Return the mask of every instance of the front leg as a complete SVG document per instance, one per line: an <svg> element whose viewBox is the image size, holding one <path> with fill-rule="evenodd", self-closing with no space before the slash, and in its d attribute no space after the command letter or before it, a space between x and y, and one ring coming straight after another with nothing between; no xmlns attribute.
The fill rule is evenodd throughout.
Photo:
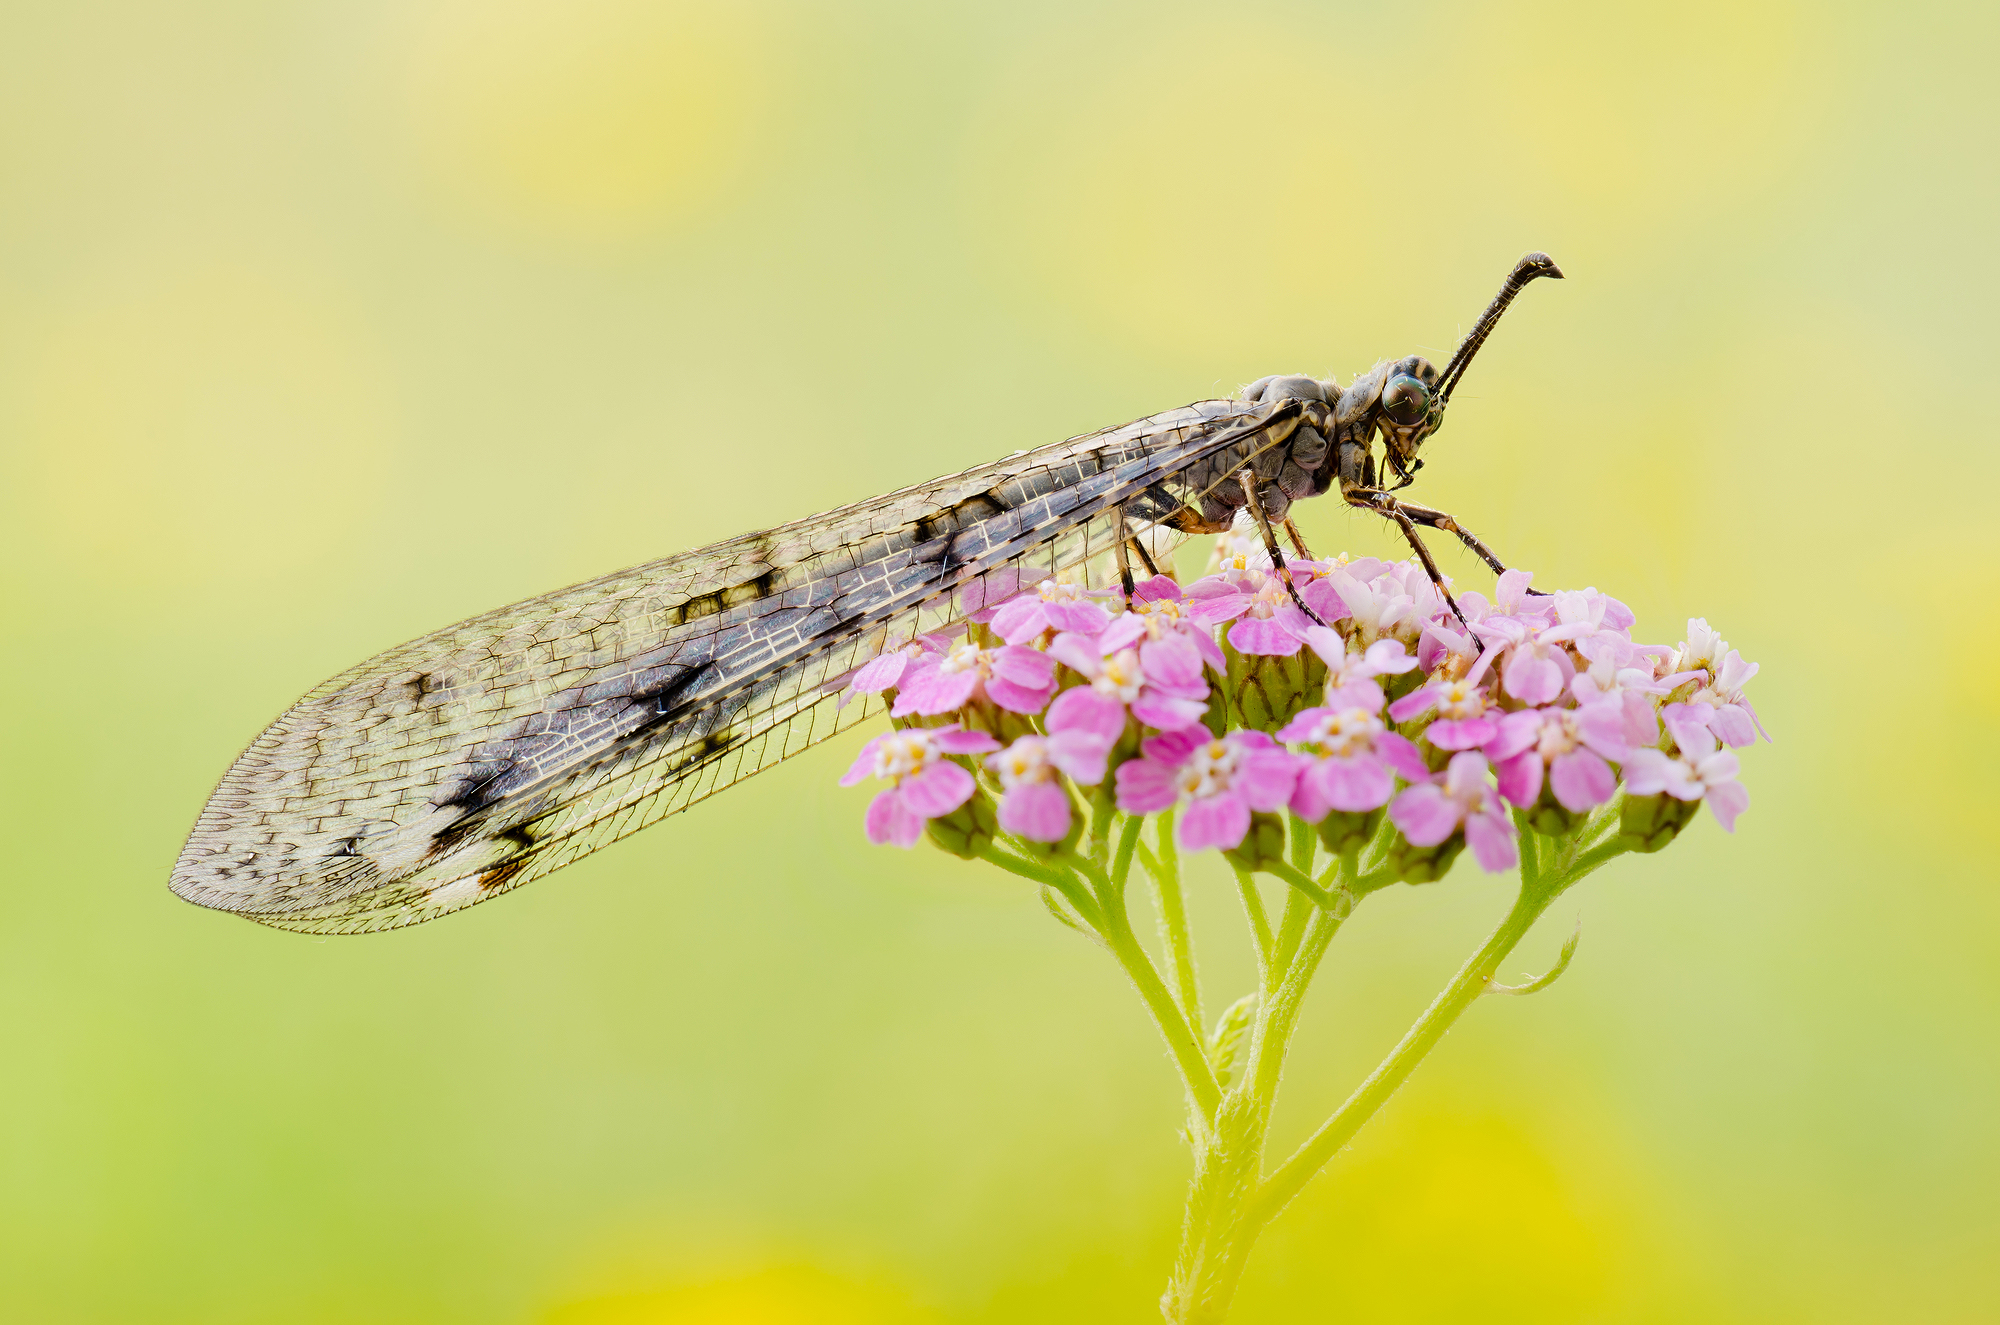
<svg viewBox="0 0 2000 1325"><path fill-rule="evenodd" d="M1508 569L1486 545L1444 512L1399 500L1398 505L1415 523L1452 533L1497 575L1506 573ZM1546 591L1531 589L1526 591L1532 595L1548 596Z"/></svg>
<svg viewBox="0 0 2000 1325"><path fill-rule="evenodd" d="M1396 524L1418 557L1426 572L1459 622L1470 632L1470 625L1446 585L1437 564L1418 534L1414 511L1425 508L1410 508L1389 493L1376 489L1353 488L1342 493L1348 504L1377 513ZM1441 512L1425 511L1427 515L1442 516Z"/></svg>

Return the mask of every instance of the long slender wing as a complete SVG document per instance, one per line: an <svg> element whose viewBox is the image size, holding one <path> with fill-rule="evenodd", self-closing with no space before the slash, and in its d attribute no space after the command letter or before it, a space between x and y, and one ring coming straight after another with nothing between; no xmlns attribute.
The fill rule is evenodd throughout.
<svg viewBox="0 0 2000 1325"><path fill-rule="evenodd" d="M622 571L473 618L385 652L325 682L284 712L232 765L204 809L172 872L171 889L188 900L291 930L351 933L417 923L488 898L554 870L879 712L879 703L835 703L841 679L884 646L939 627L1044 576L1109 553L1120 504L1143 542L1163 556L1181 535L1160 522L1254 460L1261 473L1296 423L1285 407L1217 400L1197 403L769 530Z"/></svg>

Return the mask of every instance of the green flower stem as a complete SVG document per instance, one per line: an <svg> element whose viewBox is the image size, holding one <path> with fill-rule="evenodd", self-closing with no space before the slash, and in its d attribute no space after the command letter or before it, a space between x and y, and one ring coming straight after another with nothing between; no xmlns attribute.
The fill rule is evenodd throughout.
<svg viewBox="0 0 2000 1325"><path fill-rule="evenodd" d="M1266 1139L1286 1053L1310 983L1332 939L1351 908L1351 897L1340 887L1331 893L1332 907L1321 906L1298 891L1290 891L1263 980L1246 1068L1239 1085L1223 1097L1215 1126L1197 1149L1196 1173L1190 1189L1180 1249L1161 1310L1173 1322L1219 1322L1225 1315L1260 1225L1245 1226L1242 1211L1258 1195Z"/></svg>
<svg viewBox="0 0 2000 1325"><path fill-rule="evenodd" d="M1121 831L1111 871L1112 879L1122 892L1128 879L1133 858L1143 824L1143 816L1128 816Z"/></svg>
<svg viewBox="0 0 2000 1325"><path fill-rule="evenodd" d="M1211 1125L1222 1094L1206 1052L1205 1036L1177 1004L1132 930L1122 886L1092 862L1075 858L1074 865L1093 878L1100 905L1097 928L1144 1001L1177 1064L1196 1115L1205 1126Z"/></svg>
<svg viewBox="0 0 2000 1325"><path fill-rule="evenodd" d="M1173 839L1173 813L1170 809L1159 814L1155 832L1159 845L1156 867L1148 869L1155 883L1162 943L1173 972L1175 989L1183 1011L1191 1025L1199 1032L1204 1025L1198 976L1184 903Z"/></svg>
<svg viewBox="0 0 2000 1325"><path fill-rule="evenodd" d="M1267 860L1259 867L1283 880L1299 893L1311 899L1313 903L1324 909L1333 907L1336 903L1332 894L1313 880L1299 868L1277 860Z"/></svg>
<svg viewBox="0 0 2000 1325"><path fill-rule="evenodd" d="M990 840L974 850L978 857L1007 871L1054 889L1061 893L1083 919L1094 927L1100 927L1099 910L1091 893L1070 872L1027 859L1002 849Z"/></svg>
<svg viewBox="0 0 2000 1325"><path fill-rule="evenodd" d="M1612 843L1581 854L1567 867L1541 873L1533 856L1523 856L1522 887L1510 912L1372 1074L1312 1136L1268 1178L1243 1213L1249 1236L1285 1206L1397 1089L1468 1007L1487 991L1496 969L1553 901L1577 881L1623 849Z"/></svg>
<svg viewBox="0 0 2000 1325"><path fill-rule="evenodd" d="M1260 894L1253 876L1248 870L1239 867L1235 869L1239 892L1243 903L1258 959L1260 982L1267 985L1271 982L1272 974L1270 969L1274 939Z"/></svg>

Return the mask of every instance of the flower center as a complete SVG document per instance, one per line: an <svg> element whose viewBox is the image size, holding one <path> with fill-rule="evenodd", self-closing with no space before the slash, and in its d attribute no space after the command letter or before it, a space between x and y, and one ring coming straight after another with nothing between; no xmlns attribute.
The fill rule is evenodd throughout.
<svg viewBox="0 0 2000 1325"><path fill-rule="evenodd" d="M1092 684L1100 692L1114 695L1123 702L1129 703L1136 699L1146 680L1136 649L1125 649L1103 660L1101 673Z"/></svg>
<svg viewBox="0 0 2000 1325"><path fill-rule="evenodd" d="M1485 710L1485 701L1483 693L1478 686L1463 679L1457 679L1447 682L1442 688L1438 707L1441 717L1456 720L1467 720L1478 717Z"/></svg>
<svg viewBox="0 0 2000 1325"><path fill-rule="evenodd" d="M921 773L941 758L928 732L912 729L887 737L877 746L874 761L874 776L895 783Z"/></svg>
<svg viewBox="0 0 2000 1325"><path fill-rule="evenodd" d="M1055 771L1048 759L1046 745L1040 738L1022 737L1011 746L993 757L991 763L999 777L1003 790L1010 790L1021 784L1051 781Z"/></svg>
<svg viewBox="0 0 2000 1325"><path fill-rule="evenodd" d="M1041 598L1048 602L1081 602L1084 597L1083 589L1078 585L1062 583L1052 580L1045 580L1038 587Z"/></svg>
<svg viewBox="0 0 2000 1325"><path fill-rule="evenodd" d="M1571 752L1581 744L1581 738L1574 718L1568 712L1564 712L1551 721L1544 721L1538 744L1538 752L1546 760Z"/></svg>
<svg viewBox="0 0 2000 1325"><path fill-rule="evenodd" d="M987 671L989 666L984 649L968 641L954 646L939 664L939 670L950 675L970 670L979 670L983 676Z"/></svg>
<svg viewBox="0 0 2000 1325"><path fill-rule="evenodd" d="M1329 755L1337 757L1349 757L1371 750L1374 736L1384 730L1383 724L1366 710L1358 706L1331 713L1320 719L1310 739Z"/></svg>
<svg viewBox="0 0 2000 1325"><path fill-rule="evenodd" d="M1235 776L1240 759L1240 751L1226 741L1214 740L1198 748L1177 772L1176 785L1183 795L1193 798L1211 796L1227 790Z"/></svg>
<svg viewBox="0 0 2000 1325"><path fill-rule="evenodd" d="M1268 619L1273 616L1278 605L1286 599L1284 591L1276 576L1266 577L1253 597L1246 615L1260 619Z"/></svg>

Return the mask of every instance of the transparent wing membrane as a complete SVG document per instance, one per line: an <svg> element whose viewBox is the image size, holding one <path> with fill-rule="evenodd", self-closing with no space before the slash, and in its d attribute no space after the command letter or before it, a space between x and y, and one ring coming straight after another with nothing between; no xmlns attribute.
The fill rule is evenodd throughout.
<svg viewBox="0 0 2000 1325"><path fill-rule="evenodd" d="M1157 564L1184 535L1166 521L1190 507L1200 512L1246 463L1277 483L1301 434L1325 447L1285 406L1203 401L786 525L623 571L494 611L392 649L322 684L278 718L231 767L204 809L174 869L171 887L186 899L288 929L347 934L417 923L509 891L882 712L875 698L838 702L846 676L871 657L1064 571L1110 585L1120 518Z"/></svg>

